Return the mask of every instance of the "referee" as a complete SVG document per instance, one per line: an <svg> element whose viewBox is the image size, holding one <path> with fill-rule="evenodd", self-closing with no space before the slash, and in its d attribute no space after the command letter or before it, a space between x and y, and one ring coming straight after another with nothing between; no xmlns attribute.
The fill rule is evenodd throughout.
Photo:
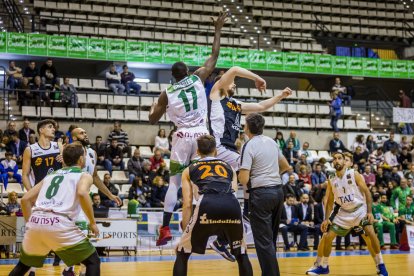
<svg viewBox="0 0 414 276"><path fill-rule="evenodd" d="M245 132L249 139L242 149L241 158L241 163L239 175L239 180L242 185L246 185L250 194L249 201L249 216L256 250L263 276L279 276L280 274L276 256L276 243L280 221L284 200L284 196L280 174L287 170L290 166L274 140L262 134L265 122L262 115L255 113L251 113L246 117Z"/></svg>

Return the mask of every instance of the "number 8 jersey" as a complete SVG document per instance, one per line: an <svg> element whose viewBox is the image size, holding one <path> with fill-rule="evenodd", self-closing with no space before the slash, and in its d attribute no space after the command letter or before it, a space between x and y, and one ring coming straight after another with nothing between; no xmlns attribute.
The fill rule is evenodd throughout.
<svg viewBox="0 0 414 276"><path fill-rule="evenodd" d="M80 179L84 172L78 167L68 167L70 168L61 169L51 174L47 175L43 181L43 185L40 191L34 207L32 211L43 211L56 213L67 217L74 221L78 216L81 209L77 193L77 186Z"/></svg>
<svg viewBox="0 0 414 276"><path fill-rule="evenodd" d="M207 125L207 98L204 86L200 78L195 75L191 75L176 83L169 86L166 90L168 101L167 114L171 121L179 128L189 128Z"/></svg>
<svg viewBox="0 0 414 276"><path fill-rule="evenodd" d="M62 163L56 161L56 157L60 154L60 150L57 142L51 142L49 149L44 149L37 143L30 145L31 155L31 169L34 177L34 181L33 186L41 181L49 174L61 168L62 168Z"/></svg>

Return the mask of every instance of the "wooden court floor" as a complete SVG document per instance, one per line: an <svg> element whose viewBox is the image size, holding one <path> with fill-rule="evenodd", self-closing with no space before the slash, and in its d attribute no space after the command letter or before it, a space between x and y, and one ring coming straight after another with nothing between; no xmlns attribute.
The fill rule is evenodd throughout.
<svg viewBox="0 0 414 276"><path fill-rule="evenodd" d="M144 261L145 257L135 258L122 257L104 258L101 267L101 275L108 275L124 276L129 275L152 276L168 276L172 275L172 269L174 260L174 256L169 255L167 256L153 256ZM373 261L369 255L360 255L357 251L348 256L332 256L330 259L330 275L345 276L374 276L376 273ZM202 256L197 255L189 261L189 275L204 276L238 275L237 264L229 262L212 253ZM414 253L408 254L390 254L384 253L384 259L390 276L405 276L414 275ZM305 271L314 263L314 257L308 257L313 253L307 254L299 254L300 255L308 255L307 257L287 256L278 256L281 275L305 275ZM37 270L36 276L53 275L60 275L63 266L55 267L47 264L42 268ZM259 264L253 250L250 255L250 259L253 265L254 275L261 275ZM0 265L0 276L8 275L8 272L12 269L13 265L3 265Z"/></svg>

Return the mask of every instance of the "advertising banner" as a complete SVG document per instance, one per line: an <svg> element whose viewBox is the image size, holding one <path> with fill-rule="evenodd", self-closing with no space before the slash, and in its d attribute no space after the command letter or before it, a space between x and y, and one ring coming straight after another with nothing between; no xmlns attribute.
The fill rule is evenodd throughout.
<svg viewBox="0 0 414 276"><path fill-rule="evenodd" d="M266 53L265 51L255 50L250 50L249 53L250 67L251 69L260 70L266 70L267 68L266 57Z"/></svg>
<svg viewBox="0 0 414 276"><path fill-rule="evenodd" d="M113 60L125 61L126 59L126 41L124 40L108 40L107 43L107 55L108 59Z"/></svg>
<svg viewBox="0 0 414 276"><path fill-rule="evenodd" d="M47 55L48 51L48 36L44 34L28 34L28 54L32 55L45 56Z"/></svg>
<svg viewBox="0 0 414 276"><path fill-rule="evenodd" d="M8 33L7 42L7 50L9 53L22 54L27 54L28 50L27 39L27 34L23 33Z"/></svg>
<svg viewBox="0 0 414 276"><path fill-rule="evenodd" d="M219 58L217 63L217 67L229 68L233 66L233 49L229 48L222 48L220 51Z"/></svg>
<svg viewBox="0 0 414 276"><path fill-rule="evenodd" d="M198 65L199 51L199 47L194 45L182 45L181 52L181 56L180 60L184 62L188 65L190 66L194 66Z"/></svg>
<svg viewBox="0 0 414 276"><path fill-rule="evenodd" d="M126 46L126 60L130 61L139 62L144 62L145 60L145 48L146 44L145 42L131 41L127 41Z"/></svg>
<svg viewBox="0 0 414 276"><path fill-rule="evenodd" d="M107 58L107 42L106 40L91 38L90 40L89 38L88 51L88 58L93 59L102 60L106 60Z"/></svg>
<svg viewBox="0 0 414 276"><path fill-rule="evenodd" d="M293 72L300 72L300 55L299 53L295 53L285 52L284 55L284 71Z"/></svg>
<svg viewBox="0 0 414 276"><path fill-rule="evenodd" d="M233 54L234 60L234 66L238 66L244 68L250 68L249 51L248 49L234 49L234 56Z"/></svg>
<svg viewBox="0 0 414 276"><path fill-rule="evenodd" d="M69 37L68 40L68 55L69 57L80 58L87 58L88 56L88 40L87 38L73 37Z"/></svg>
<svg viewBox="0 0 414 276"><path fill-rule="evenodd" d="M348 57L337 56L333 56L332 59L332 73L336 75L347 75L348 73Z"/></svg>
<svg viewBox="0 0 414 276"><path fill-rule="evenodd" d="M363 75L366 76L378 77L378 59L364 58L362 59L363 63Z"/></svg>
<svg viewBox="0 0 414 276"><path fill-rule="evenodd" d="M382 77L392 77L394 76L393 67L394 67L393 60L379 60L379 76Z"/></svg>
<svg viewBox="0 0 414 276"><path fill-rule="evenodd" d="M68 37L62 36L49 36L48 39L48 55L56 57L67 57L68 55L68 49L67 45Z"/></svg>
<svg viewBox="0 0 414 276"><path fill-rule="evenodd" d="M349 58L348 61L348 74L351 75L358 76L362 76L363 74L363 59L361 58Z"/></svg>
<svg viewBox="0 0 414 276"><path fill-rule="evenodd" d="M148 42L146 45L146 53L145 60L146 62L161 63L163 62L162 49L162 44L160 43L152 42Z"/></svg>
<svg viewBox="0 0 414 276"><path fill-rule="evenodd" d="M172 64L176 62L181 60L181 45L177 44L162 44L163 62L163 63Z"/></svg>
<svg viewBox="0 0 414 276"><path fill-rule="evenodd" d="M393 110L393 122L396 123L414 123L414 108L400 108L394 107Z"/></svg>
<svg viewBox="0 0 414 276"><path fill-rule="evenodd" d="M404 60L394 60L393 73L394 71L394 77L399 78L408 78L409 73L408 72L408 68L407 64L408 62Z"/></svg>
<svg viewBox="0 0 414 276"><path fill-rule="evenodd" d="M5 32L0 32L0 52L7 52L7 33Z"/></svg>
<svg viewBox="0 0 414 276"><path fill-rule="evenodd" d="M310 73L316 72L316 55L306 54L302 54L300 60L301 68L301 72L305 72Z"/></svg>
<svg viewBox="0 0 414 276"><path fill-rule="evenodd" d="M133 247L137 245L137 239L138 235L137 230L137 222L134 220L111 220L107 219L105 220L101 220L97 219L96 223L101 234L97 237L90 239L91 243L96 247L126 247L130 246Z"/></svg>
<svg viewBox="0 0 414 276"><path fill-rule="evenodd" d="M316 72L326 74L332 74L332 67L333 69L332 59L333 57L329 55L316 55Z"/></svg>

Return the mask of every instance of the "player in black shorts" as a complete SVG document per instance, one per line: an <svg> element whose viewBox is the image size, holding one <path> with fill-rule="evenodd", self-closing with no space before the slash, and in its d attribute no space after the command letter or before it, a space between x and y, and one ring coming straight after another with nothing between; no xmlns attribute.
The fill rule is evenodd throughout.
<svg viewBox="0 0 414 276"><path fill-rule="evenodd" d="M204 255L209 236L222 235L230 242L231 252L235 256L238 263L239 271L239 275L253 275L252 267L247 254L247 247L245 241L245 234L243 229L241 208L237 199L233 193L237 188L237 178L235 172L226 162L216 159L216 142L214 137L210 135L204 135L197 139L198 153L201 159L184 170L182 177L183 209L182 214L182 227L184 231L177 248L177 257L174 265L173 276L183 276L187 275L187 263L192 252ZM193 189L197 203L192 216Z"/></svg>

